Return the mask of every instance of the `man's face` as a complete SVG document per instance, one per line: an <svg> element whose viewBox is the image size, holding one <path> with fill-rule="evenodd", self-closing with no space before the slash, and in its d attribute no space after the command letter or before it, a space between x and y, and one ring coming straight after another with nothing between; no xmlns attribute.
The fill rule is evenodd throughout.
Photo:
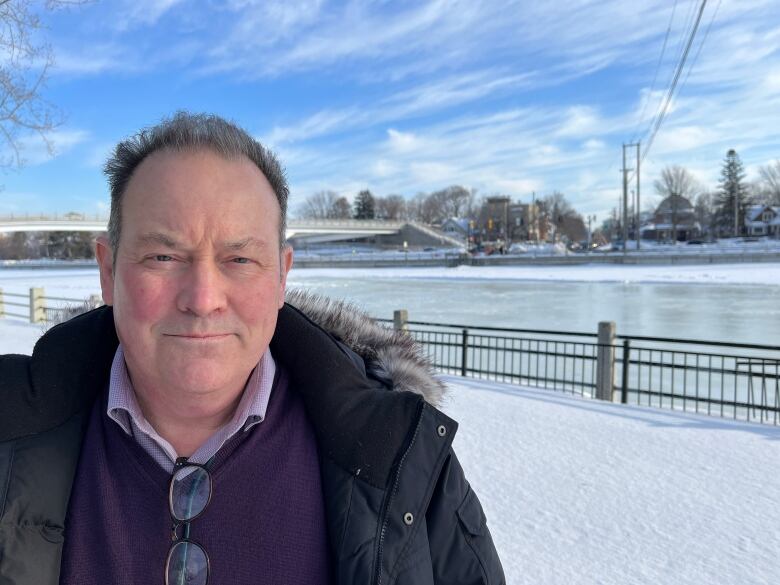
<svg viewBox="0 0 780 585"><path fill-rule="evenodd" d="M287 247L280 251L278 236L280 210L275 194L262 172L247 158L228 160L208 150L193 152L160 151L147 157L134 172L123 196L121 238L114 264L105 238L98 241L97 251L104 301L114 306L114 319L133 383L164 393L172 391L201 394L242 388L251 371L270 342L284 298L286 276L292 262L292 251Z"/></svg>

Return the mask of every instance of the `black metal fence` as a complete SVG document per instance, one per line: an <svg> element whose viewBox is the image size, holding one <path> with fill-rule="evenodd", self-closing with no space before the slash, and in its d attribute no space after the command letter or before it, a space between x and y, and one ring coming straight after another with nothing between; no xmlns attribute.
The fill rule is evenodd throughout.
<svg viewBox="0 0 780 585"><path fill-rule="evenodd" d="M408 321L405 328L426 350L436 368L442 372L555 390L588 397L600 397L629 404L690 411L748 421L780 425L780 347L760 345L635 336L617 336L609 343L600 343L597 333L562 332L470 326Z"/></svg>

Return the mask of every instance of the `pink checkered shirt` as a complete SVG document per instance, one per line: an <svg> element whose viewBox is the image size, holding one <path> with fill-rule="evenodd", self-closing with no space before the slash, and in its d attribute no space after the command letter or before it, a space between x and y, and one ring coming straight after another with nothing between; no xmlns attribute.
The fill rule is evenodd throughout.
<svg viewBox="0 0 780 585"><path fill-rule="evenodd" d="M121 343L115 354L111 369L107 410L107 415L113 420L165 469L172 473L177 455L172 445L158 434L145 417L139 405L127 371ZM227 441L243 429L245 431L264 420L277 367L268 348L250 375L238 406L231 420L218 430L187 459L192 462L202 464L208 462Z"/></svg>

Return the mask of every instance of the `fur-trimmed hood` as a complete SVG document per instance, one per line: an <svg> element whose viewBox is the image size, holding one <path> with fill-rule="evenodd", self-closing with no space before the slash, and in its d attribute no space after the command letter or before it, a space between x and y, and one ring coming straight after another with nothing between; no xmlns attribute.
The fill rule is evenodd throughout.
<svg viewBox="0 0 780 585"><path fill-rule="evenodd" d="M350 348L364 360L367 373L373 377L383 381L396 390L414 392L423 396L428 403L439 407L447 387L436 376L430 360L425 356L421 347L409 334L379 324L367 314L355 306L346 302L334 300L299 289L287 290L286 302L305 314L308 318Z"/></svg>

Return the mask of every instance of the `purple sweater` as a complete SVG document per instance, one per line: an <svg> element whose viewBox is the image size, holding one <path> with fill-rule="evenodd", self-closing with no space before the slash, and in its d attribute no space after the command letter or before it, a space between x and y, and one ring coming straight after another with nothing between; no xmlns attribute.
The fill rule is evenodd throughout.
<svg viewBox="0 0 780 585"><path fill-rule="evenodd" d="M209 557L211 568L210 585L235 584L326 584L330 581L327 535L316 440L299 396L288 390L286 377L282 372L274 388L264 422L238 434L222 447L212 462L213 496L205 512L191 523L190 538L202 545ZM138 444L106 416L105 399L96 401L89 421L69 505L60 582L67 585L144 584L164 583L164 565L171 542L171 522L167 501L169 475Z"/></svg>

